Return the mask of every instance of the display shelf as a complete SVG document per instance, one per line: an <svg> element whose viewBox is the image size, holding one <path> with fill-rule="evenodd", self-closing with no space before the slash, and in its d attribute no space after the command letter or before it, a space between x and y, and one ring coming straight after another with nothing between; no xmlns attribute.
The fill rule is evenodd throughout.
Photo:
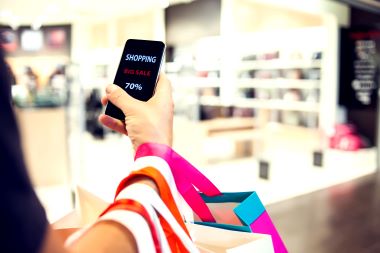
<svg viewBox="0 0 380 253"><path fill-rule="evenodd" d="M238 98L240 99L236 99L234 104L239 107L248 108L268 109L281 110L286 110L306 112L318 112L319 110L319 103L312 102L294 101L289 101L277 99L270 99L266 100L262 99L256 99Z"/></svg>
<svg viewBox="0 0 380 253"><path fill-rule="evenodd" d="M305 128L315 128L321 125L321 105L323 101L321 89L325 81L323 73L325 58L325 50L322 43L316 41L315 38L325 39L323 27L292 30L293 35L285 38L275 32L245 34L245 40L239 40L241 51L236 59L237 63L235 67L234 79L238 97L234 99L233 105L240 108L250 108L254 109L255 116L261 119L261 126L265 126L272 121L285 124L293 124ZM310 36L305 36L306 31Z"/></svg>
<svg viewBox="0 0 380 253"><path fill-rule="evenodd" d="M251 70L276 69L304 69L317 68L321 68L321 60L290 60L278 59L275 59L271 60L264 60L246 61L242 61L239 67L240 70Z"/></svg>
<svg viewBox="0 0 380 253"><path fill-rule="evenodd" d="M233 111L227 117L234 115L235 108L237 112L250 109L252 116L261 118L261 125L267 124L271 121L290 122L286 119L292 120L301 127L310 128L331 126L331 122L326 119L327 103L331 102L330 93L326 93L327 82L331 75L326 75L326 61L332 56L327 54L323 42L326 38L326 29L322 26L302 29L260 33L260 32L238 34L233 43L229 44L223 44L223 50L215 50L217 45L221 45L222 37L211 37L206 39L207 43L195 43L197 49L193 53L193 65L190 71L195 75L203 75L207 77L189 77L191 73L181 69L178 64L168 63L178 72L171 72L173 85L177 93L181 92L187 96L191 94L197 96L197 100L193 105L201 109L193 112L218 112L228 107ZM201 113L193 113L191 118L197 120L203 120ZM315 118L315 124L305 124L306 118ZM214 108L201 108L209 105Z"/></svg>
<svg viewBox="0 0 380 253"><path fill-rule="evenodd" d="M247 88L280 89L293 89L291 88L300 89L318 89L320 86L320 80L297 79L288 79L282 78L270 79L248 78L242 78L237 81L237 86L240 88Z"/></svg>

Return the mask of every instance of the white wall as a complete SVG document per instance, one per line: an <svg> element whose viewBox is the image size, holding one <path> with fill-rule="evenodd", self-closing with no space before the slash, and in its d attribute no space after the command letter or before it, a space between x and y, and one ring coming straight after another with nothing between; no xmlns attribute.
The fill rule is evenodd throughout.
<svg viewBox="0 0 380 253"><path fill-rule="evenodd" d="M350 9L348 5L336 1L328 0L242 0L244 1L274 5L278 7L282 7L286 9L312 14L331 14L336 17L339 25L344 26L348 26L350 21Z"/></svg>
<svg viewBox="0 0 380 253"><path fill-rule="evenodd" d="M116 17L105 20L87 19L78 20L73 23L72 32L72 63L80 65L80 81L85 89L95 87L103 88L108 83L113 81L115 73L125 41L130 38L154 40L162 40L165 38L164 13L164 9L152 9L135 14L123 17ZM102 79L96 77L95 68L96 65L108 65L108 78Z"/></svg>

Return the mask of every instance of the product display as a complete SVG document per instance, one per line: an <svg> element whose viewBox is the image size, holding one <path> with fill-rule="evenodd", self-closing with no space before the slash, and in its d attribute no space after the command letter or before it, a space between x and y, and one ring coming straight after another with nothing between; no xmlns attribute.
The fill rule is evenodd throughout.
<svg viewBox="0 0 380 253"><path fill-rule="evenodd" d="M284 52L280 51L275 57L261 57L249 55L243 57L243 64L239 71L239 96L244 100L240 100L247 106L250 105L258 110L271 110L268 120L276 122L280 122L284 124L310 127L314 128L318 126L318 120L314 117L318 111L319 97L320 68L314 66L318 66L318 62L313 62L321 59L322 55L321 52L313 52L307 53L299 51ZM311 65L310 69L309 66L303 62Z"/></svg>
<svg viewBox="0 0 380 253"><path fill-rule="evenodd" d="M335 130L334 135L330 137L330 141L329 144L330 148L338 149L342 150L351 151L358 151L359 149L368 147L369 145L368 141L364 137L359 135L355 126L350 124L340 124L335 126Z"/></svg>

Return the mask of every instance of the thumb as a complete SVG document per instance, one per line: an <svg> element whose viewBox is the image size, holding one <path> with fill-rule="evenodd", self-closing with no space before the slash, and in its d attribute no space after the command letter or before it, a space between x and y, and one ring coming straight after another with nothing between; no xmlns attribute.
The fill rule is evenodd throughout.
<svg viewBox="0 0 380 253"><path fill-rule="evenodd" d="M154 96L152 97L155 99L161 101L166 98L167 98L168 95L171 95L172 91L171 83L170 82L166 75L164 73L160 73L157 84Z"/></svg>
<svg viewBox="0 0 380 253"><path fill-rule="evenodd" d="M137 100L132 97L127 93L120 87L114 84L111 84L106 87L106 95L108 100L117 107L122 110L124 114L127 114L127 112L134 108L136 108L137 104Z"/></svg>

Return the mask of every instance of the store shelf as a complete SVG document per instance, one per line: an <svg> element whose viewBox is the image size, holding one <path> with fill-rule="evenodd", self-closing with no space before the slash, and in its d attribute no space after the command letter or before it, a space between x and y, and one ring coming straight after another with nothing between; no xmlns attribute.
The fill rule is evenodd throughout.
<svg viewBox="0 0 380 253"><path fill-rule="evenodd" d="M323 90L327 80L330 76L324 75L326 52L321 41L326 39L324 26L316 29L295 29L291 32L292 36L288 36L290 31L283 31L286 38L277 31L263 34L254 32L238 36L234 43L223 45L223 51L217 50L216 41L223 40L222 37L211 38L212 42L197 44L196 50L193 54L192 70L199 75L210 76L208 77L189 77L180 71L170 73L173 75L172 82L176 92L183 92L183 97L193 95L198 96L196 101L191 105L203 107L192 110L190 118L199 120L213 117L205 117L200 113L222 115L227 112L226 107L233 108L234 113L260 118L260 126L272 120L288 123L283 117L291 120L292 116L284 116L282 112L303 112L307 114L298 114L299 122L290 124L298 124L304 128L325 126L328 113L324 111L327 107L323 106L329 98ZM180 68L170 63L173 70ZM233 54L225 53L231 50L235 50ZM323 56L325 59L315 59ZM332 103L329 108L334 109ZM336 92L333 86L331 91Z"/></svg>
<svg viewBox="0 0 380 253"><path fill-rule="evenodd" d="M239 107L255 108L264 109L287 110L291 111L314 112L318 112L319 110L319 103L310 102L294 101L288 101L276 99L262 100L264 99L251 99L239 98L241 99L237 99L235 105Z"/></svg>
<svg viewBox="0 0 380 253"><path fill-rule="evenodd" d="M275 89L289 89L293 88L300 89L318 89L320 86L320 80L313 80L291 79L280 78L274 79L268 79L248 78L243 78L238 80L238 87L241 88L252 88Z"/></svg>
<svg viewBox="0 0 380 253"><path fill-rule="evenodd" d="M276 59L272 60L265 60L247 61L243 61L240 65L240 70L269 69L299 69L320 68L321 66L321 60L287 60Z"/></svg>

